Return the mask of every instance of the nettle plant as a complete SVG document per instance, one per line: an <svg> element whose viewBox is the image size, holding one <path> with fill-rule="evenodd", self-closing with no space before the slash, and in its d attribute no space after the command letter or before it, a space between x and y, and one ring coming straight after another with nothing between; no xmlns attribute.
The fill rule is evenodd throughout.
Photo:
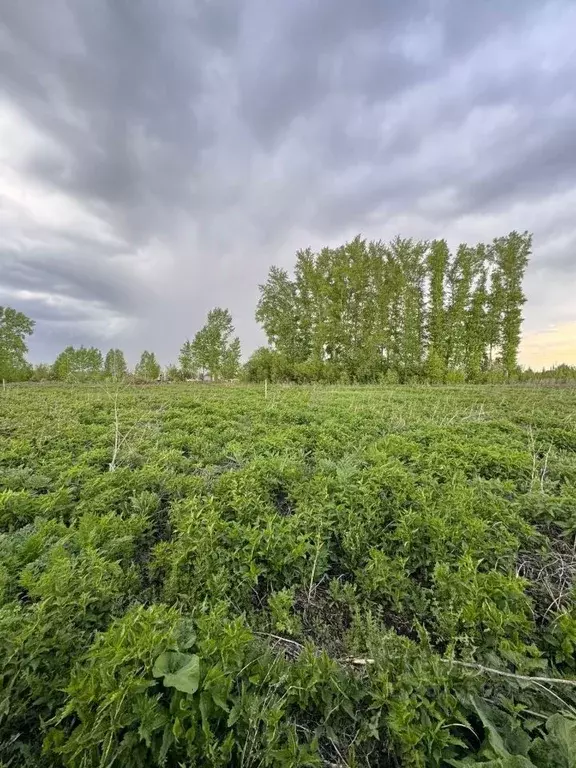
<svg viewBox="0 0 576 768"><path fill-rule="evenodd" d="M574 581L576 398L575 390L502 387L319 387L174 385L137 387L109 381L89 388L74 385L8 389L0 410L0 767L83 768L125 766L251 766L484 765L537 767L570 765L574 746L576 623Z"/></svg>

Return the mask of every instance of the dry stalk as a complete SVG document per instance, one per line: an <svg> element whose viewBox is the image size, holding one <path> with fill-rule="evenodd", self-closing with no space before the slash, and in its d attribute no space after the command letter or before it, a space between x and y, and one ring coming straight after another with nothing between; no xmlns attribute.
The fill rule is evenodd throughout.
<svg viewBox="0 0 576 768"><path fill-rule="evenodd" d="M309 586L307 600L308 606L311 601L315 574L318 560L321 546L320 540L317 541L316 552L315 557L312 569Z"/></svg>
<svg viewBox="0 0 576 768"><path fill-rule="evenodd" d="M487 674L492 674L534 684L558 684L576 687L576 680L564 678L553 678L541 676L533 676L521 675L485 666L480 664L460 661L452 659L439 659L443 663L453 665L470 669ZM375 660L371 658L360 658L348 657L340 661L357 666L366 666L374 664Z"/></svg>
<svg viewBox="0 0 576 768"><path fill-rule="evenodd" d="M109 464L109 471L112 472L116 470L116 462L121 443L119 425L118 402L118 391L116 391L114 399L114 423L115 427L114 444L112 459Z"/></svg>

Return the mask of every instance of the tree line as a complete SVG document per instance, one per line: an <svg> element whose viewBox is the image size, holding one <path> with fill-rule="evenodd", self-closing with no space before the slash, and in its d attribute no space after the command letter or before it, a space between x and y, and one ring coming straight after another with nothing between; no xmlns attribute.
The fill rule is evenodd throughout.
<svg viewBox="0 0 576 768"><path fill-rule="evenodd" d="M66 347L52 364L30 365L26 359L27 347L26 338L33 333L35 322L22 313L10 308L0 307L0 378L6 381L48 380L65 381L88 381L102 378L121 379L129 376L138 381L153 381L162 378L176 380L209 378L214 381L237 378L240 370L241 347L239 338L233 336L234 330L231 314L227 309L215 308L208 313L206 323L191 340L187 339L182 346L178 363L162 369L154 353L145 349L133 371L129 370L124 353L121 349L111 348L104 357L100 349L93 346Z"/></svg>
<svg viewBox="0 0 576 768"><path fill-rule="evenodd" d="M241 367L241 349L229 310L218 307L210 311L202 328L183 343L177 363L162 369L154 353L145 350L133 371L129 371L122 349L112 349L104 356L96 347L66 347L51 365L30 366L26 360L26 338L34 331L34 321L13 309L0 307L0 376L5 380L44 379L64 380L130 376L146 382L157 378L231 380L240 376L249 381L275 381L345 383L475 382L513 380L521 376L518 357L524 303L523 280L531 252L531 234L512 232L487 244L461 245L452 253L445 240L422 241L397 237L387 244L358 237L338 247L298 251L293 274L273 265L261 290L255 314L267 337L268 346L258 348Z"/></svg>
<svg viewBox="0 0 576 768"><path fill-rule="evenodd" d="M357 238L337 248L324 248L315 254L309 249L298 251L293 274L273 265L266 281L261 287L256 316L267 336L269 346L258 350L248 363L250 377L259 378L338 382L482 381L489 371L499 371L508 378L518 374L518 349L521 336L522 308L526 300L521 286L531 251L531 234L512 232L487 244L461 245L452 254L445 240L425 241L397 238L388 243Z"/></svg>

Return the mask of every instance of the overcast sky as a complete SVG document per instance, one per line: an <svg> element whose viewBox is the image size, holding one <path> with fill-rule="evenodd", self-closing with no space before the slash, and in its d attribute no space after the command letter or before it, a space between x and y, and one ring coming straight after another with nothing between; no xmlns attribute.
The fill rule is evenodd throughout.
<svg viewBox="0 0 576 768"><path fill-rule="evenodd" d="M297 248L339 243L358 233L380 240L394 236L447 237L450 243L485 241L514 229L534 232L534 253L526 281L528 297L522 363L576 362L576 1L558 0L230 0L0 0L0 303L19 308L38 321L30 352L33 360L50 360L67 344L121 345L133 363L143 348L153 349L165 363L175 359L182 341L201 326L208 308L229 306L246 353L264 340L253 318L258 289L272 263L291 268Z"/></svg>

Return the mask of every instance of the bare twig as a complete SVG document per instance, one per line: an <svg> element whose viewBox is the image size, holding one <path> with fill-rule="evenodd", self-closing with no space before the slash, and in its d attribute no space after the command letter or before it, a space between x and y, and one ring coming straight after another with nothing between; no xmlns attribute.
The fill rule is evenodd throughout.
<svg viewBox="0 0 576 768"><path fill-rule="evenodd" d="M118 452L123 441L120 438L119 422L118 403L118 390L116 390L114 398L114 421L115 429L114 446L112 458L109 464L109 471L111 472L115 471Z"/></svg>
<svg viewBox="0 0 576 768"><path fill-rule="evenodd" d="M475 663L459 661L454 659L438 659L443 663L463 667L488 674L492 674L534 684L561 684L576 687L576 680L564 678L553 678L541 676L534 676L520 675ZM371 658L355 658L351 657L340 660L343 662L358 666L366 666L374 664L375 660Z"/></svg>
<svg viewBox="0 0 576 768"><path fill-rule="evenodd" d="M544 491L544 485L545 477L547 472L549 456L553 445L550 445L545 455L544 461L544 465L542 469L540 481L540 487L542 494Z"/></svg>
<svg viewBox="0 0 576 768"><path fill-rule="evenodd" d="M311 601L314 579L318 560L321 546L320 540L317 541L316 552L315 557L312 569L309 586L307 600L308 606Z"/></svg>
<svg viewBox="0 0 576 768"><path fill-rule="evenodd" d="M536 552L519 552L519 562L516 573L531 582L530 589L538 601L538 611L544 619L550 612L562 610L566 603L573 585L576 580L576 551L560 539L553 542L555 550L543 554ZM545 605L541 604L546 601Z"/></svg>
<svg viewBox="0 0 576 768"><path fill-rule="evenodd" d="M440 659L441 662L471 669L488 674L492 674L535 684L541 683L552 684L561 684L576 687L576 680L565 678L553 678L541 676L533 676L521 675L496 669L479 664L468 662L459 661L452 659Z"/></svg>
<svg viewBox="0 0 576 768"><path fill-rule="evenodd" d="M262 632L253 632L256 634L274 639L278 641L294 645L302 649L304 648L304 645L288 638L285 638L274 634Z"/></svg>
<svg viewBox="0 0 576 768"><path fill-rule="evenodd" d="M532 455L532 467L530 487L530 491L532 491L536 480L537 464L537 454L534 435L532 426L531 424L529 428L530 440L530 448Z"/></svg>
<svg viewBox="0 0 576 768"><path fill-rule="evenodd" d="M330 742L331 742L333 747L341 761L338 765L344 766L344 768L350 768L349 764L347 763L342 754L338 748L338 747L332 738L330 738ZM330 764L333 765L335 764Z"/></svg>

